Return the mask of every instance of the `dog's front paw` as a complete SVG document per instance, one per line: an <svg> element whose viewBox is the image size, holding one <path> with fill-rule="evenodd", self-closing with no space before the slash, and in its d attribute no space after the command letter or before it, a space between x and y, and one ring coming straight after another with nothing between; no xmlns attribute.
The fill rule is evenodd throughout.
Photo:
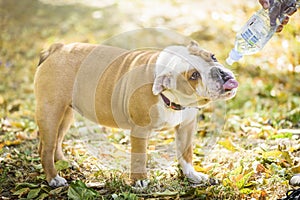
<svg viewBox="0 0 300 200"><path fill-rule="evenodd" d="M290 182L289 180L290 185L295 186L300 186L300 174L295 174L290 180Z"/></svg>
<svg viewBox="0 0 300 200"><path fill-rule="evenodd" d="M217 179L211 178L207 175L199 172L194 171L187 174L186 175L186 176L191 183L198 184L216 185L220 184L219 183L219 181Z"/></svg>
<svg viewBox="0 0 300 200"><path fill-rule="evenodd" d="M205 174L199 172L193 171L191 171L185 174L185 175L191 183L199 184L200 183L208 183L209 181L209 176Z"/></svg>
<svg viewBox="0 0 300 200"><path fill-rule="evenodd" d="M63 178L58 175L56 175L56 177L52 179L49 183L49 186L54 187L58 187L67 186L68 184L66 180L66 179Z"/></svg>
<svg viewBox="0 0 300 200"><path fill-rule="evenodd" d="M142 180L137 180L135 183L135 187L138 188L147 188L150 182L150 180L146 179Z"/></svg>

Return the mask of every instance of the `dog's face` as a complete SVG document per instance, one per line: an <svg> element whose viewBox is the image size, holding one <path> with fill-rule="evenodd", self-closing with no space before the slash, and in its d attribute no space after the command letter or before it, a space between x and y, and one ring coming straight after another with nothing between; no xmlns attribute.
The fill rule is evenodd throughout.
<svg viewBox="0 0 300 200"><path fill-rule="evenodd" d="M153 87L153 93L156 94L162 93L172 100L186 107L201 107L212 101L215 101L221 99L226 100L235 96L237 90L238 84L234 77L234 75L231 71L220 64L216 59L213 54L199 47L197 43L193 42L187 47L174 46L166 49L161 53L156 64L161 65L156 67L156 75Z"/></svg>

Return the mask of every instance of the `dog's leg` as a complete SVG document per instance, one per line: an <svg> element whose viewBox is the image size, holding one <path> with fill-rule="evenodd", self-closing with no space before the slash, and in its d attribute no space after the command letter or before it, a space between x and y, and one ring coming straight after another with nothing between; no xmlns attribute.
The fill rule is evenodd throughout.
<svg viewBox="0 0 300 200"><path fill-rule="evenodd" d="M43 106L37 104L36 114L36 118L39 129L40 143L40 147L39 151L40 151L42 165L46 175L46 178L50 186L55 187L63 186L67 185L67 181L63 178L58 175L54 165L54 159L57 146L57 143L59 128L63 120L64 114L65 116L66 107L61 105L51 105L47 104L47 105L43 104Z"/></svg>
<svg viewBox="0 0 300 200"><path fill-rule="evenodd" d="M131 135L131 172L130 179L137 184L135 185L137 186L146 187L148 183L148 181L146 181L147 177L147 171L146 167L147 157L147 153L148 135L146 136L143 134L139 135L136 130L132 130Z"/></svg>
<svg viewBox="0 0 300 200"><path fill-rule="evenodd" d="M182 169L184 175L188 178L190 182L195 183L200 183L207 182L209 179L208 175L201 173L195 171L192 162L193 151L192 142L192 137L196 130L196 116L194 120L188 122L184 122L175 128L176 132L176 137L177 157L180 165Z"/></svg>
<svg viewBox="0 0 300 200"><path fill-rule="evenodd" d="M64 156L62 149L62 143L65 135L67 131L68 131L73 120L73 111L71 107L68 107L65 112L64 116L59 128L57 140L57 144L55 154L55 161L62 160L66 160L66 158Z"/></svg>

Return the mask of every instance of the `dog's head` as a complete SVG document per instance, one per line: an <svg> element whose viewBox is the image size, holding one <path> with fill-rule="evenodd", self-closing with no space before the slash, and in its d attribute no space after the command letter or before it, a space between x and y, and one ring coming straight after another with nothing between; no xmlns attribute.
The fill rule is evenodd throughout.
<svg viewBox="0 0 300 200"><path fill-rule="evenodd" d="M152 91L156 95L162 93L172 101L186 107L201 107L212 101L221 99L226 100L235 96L237 90L238 84L232 72L219 63L213 54L205 50L200 48L196 42L192 41L187 47L181 46L172 46L168 47L161 52L156 63L155 74L155 78Z"/></svg>

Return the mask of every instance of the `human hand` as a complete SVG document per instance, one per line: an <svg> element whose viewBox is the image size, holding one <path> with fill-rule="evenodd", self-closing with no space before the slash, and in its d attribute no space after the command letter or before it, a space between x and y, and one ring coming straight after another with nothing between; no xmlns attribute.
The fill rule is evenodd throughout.
<svg viewBox="0 0 300 200"><path fill-rule="evenodd" d="M270 6L269 0L259 0L259 3L262 5L264 9L268 9Z"/></svg>
<svg viewBox="0 0 300 200"><path fill-rule="evenodd" d="M297 11L296 0L259 0L259 2L263 7L265 9L269 9L270 20L270 24L271 26L275 26L278 25L277 28L276 32L281 32L283 28L283 26L287 24L289 20L289 17ZM277 18L279 22L277 25Z"/></svg>

